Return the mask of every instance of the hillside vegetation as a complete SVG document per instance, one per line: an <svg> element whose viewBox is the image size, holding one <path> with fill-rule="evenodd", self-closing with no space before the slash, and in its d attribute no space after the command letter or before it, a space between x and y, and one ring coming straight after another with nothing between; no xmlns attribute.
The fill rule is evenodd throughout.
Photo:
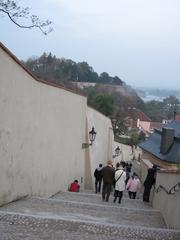
<svg viewBox="0 0 180 240"><path fill-rule="evenodd" d="M124 118L126 117L127 109L130 108L137 108L143 111L149 117L154 121L160 122L164 119L169 119L173 118L174 108L179 104L179 100L175 96L170 96L166 98L162 101L157 101L153 100L145 103L137 94L136 91L129 86L122 80L117 76L111 76L106 72L99 74L86 62L79 62L77 63L69 59L58 58L50 53L43 53L42 56L35 58L30 58L26 61L24 63L37 77L53 83L60 84L66 87L82 93L85 93L88 97L88 104L112 119L118 125L120 130L125 131L123 124ZM83 87L79 88L79 83L82 83Z"/></svg>
<svg viewBox="0 0 180 240"><path fill-rule="evenodd" d="M117 76L113 77L109 76L109 74L105 72L104 72L99 75L95 72L91 66L89 66L87 62L81 62L77 63L69 59L59 58L57 58L50 53L48 54L44 53L43 55L38 58L29 58L25 63L27 67L39 77L49 81L52 82L64 84L71 81L74 82L83 82L104 83L109 84L122 85L123 81L118 77Z"/></svg>
<svg viewBox="0 0 180 240"><path fill-rule="evenodd" d="M37 77L48 81L53 83L60 84L72 89L80 91L88 95L88 104L103 113L108 116L114 116L121 111L127 107L137 107L142 109L144 104L140 97L136 93L132 88L128 86L117 76L112 77L108 73L104 72L98 75L93 69L87 62L81 62L77 63L69 59L58 58L50 53L48 54L44 53L43 55L38 58L30 58L24 63ZM95 83L95 86L84 87L82 90L78 89L78 82Z"/></svg>

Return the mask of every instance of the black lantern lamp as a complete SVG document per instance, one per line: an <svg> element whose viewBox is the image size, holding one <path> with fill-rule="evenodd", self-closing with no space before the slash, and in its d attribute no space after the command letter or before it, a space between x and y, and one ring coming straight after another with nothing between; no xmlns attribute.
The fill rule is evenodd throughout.
<svg viewBox="0 0 180 240"><path fill-rule="evenodd" d="M93 126L91 131L89 131L89 137L90 143L84 143L82 144L82 148L89 148L87 147L92 146L93 140L94 142L96 135L96 131L95 133L94 128Z"/></svg>
<svg viewBox="0 0 180 240"><path fill-rule="evenodd" d="M120 155L121 151L118 145L115 150L115 155L113 155L113 159L114 158Z"/></svg>
<svg viewBox="0 0 180 240"><path fill-rule="evenodd" d="M89 133L89 138L91 143L89 144L92 145L93 141L94 141L96 136L96 132L94 131L94 127L92 127L92 129Z"/></svg>
<svg viewBox="0 0 180 240"><path fill-rule="evenodd" d="M120 149L118 145L115 150L116 157L117 156L120 154Z"/></svg>

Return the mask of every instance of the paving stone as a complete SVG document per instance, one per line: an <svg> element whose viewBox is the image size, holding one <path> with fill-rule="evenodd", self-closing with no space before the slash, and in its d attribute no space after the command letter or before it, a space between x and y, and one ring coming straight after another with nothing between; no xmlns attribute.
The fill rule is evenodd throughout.
<svg viewBox="0 0 180 240"><path fill-rule="evenodd" d="M29 240L31 239L36 240L40 239L57 240L61 239L62 240L72 240L79 239L77 240L85 239L92 240L99 239L104 240L108 239L113 240L174 240L179 240L180 236L180 232L175 230L160 229L140 227L125 226L121 225L113 224L104 224L92 223L77 221L70 221L55 219L44 218L40 217L26 216L22 214L9 214L0 212L0 231L1 235L0 239L7 240L22 240L20 239Z"/></svg>
<svg viewBox="0 0 180 240"><path fill-rule="evenodd" d="M102 199L101 194L87 193L88 192L84 193L80 192L79 193L65 192L61 192L51 197L54 199L60 199L66 201L75 201L82 202L99 204L104 205L112 205L113 203L113 194L110 195L109 201L108 203L104 202L102 202ZM133 208L152 209L151 205L149 203L145 203L141 200L143 199L130 199L126 196L125 195L122 199L121 205L120 206L122 207ZM119 206L119 204L116 204L116 206Z"/></svg>
<svg viewBox="0 0 180 240"><path fill-rule="evenodd" d="M113 223L144 226L158 227L165 228L166 226L160 212L152 210L131 208L118 207L111 205L100 205L76 202L61 201L53 199L33 198L28 198L26 199L20 200L9 204L5 206L0 209L2 211L23 213L31 215L35 215L61 219L71 220L75 220L90 221L104 223ZM132 220L135 219L135 221Z"/></svg>
<svg viewBox="0 0 180 240"><path fill-rule="evenodd" d="M180 240L180 231L166 228L164 221L160 213L152 208L149 204L145 204L140 200L132 200L127 198L125 194L121 205L112 203L113 198L111 197L109 203L102 202L100 194L95 194L91 192L77 193L61 192L51 198L25 198L6 205L0 208L0 240L47 240L66 240L82 240L125 240Z"/></svg>

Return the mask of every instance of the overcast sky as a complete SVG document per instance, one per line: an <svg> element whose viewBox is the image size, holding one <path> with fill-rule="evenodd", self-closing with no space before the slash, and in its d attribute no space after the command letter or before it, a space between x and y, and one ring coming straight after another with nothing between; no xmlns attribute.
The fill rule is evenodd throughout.
<svg viewBox="0 0 180 240"><path fill-rule="evenodd" d="M36 14L42 19L50 19L53 23L54 31L45 36L37 29L31 30L20 29L10 22L7 17L0 15L0 41L5 45L20 59L25 60L32 56L40 56L44 52L51 52L57 56L71 59L77 62L82 61L86 61L97 73L107 72L112 76L118 76L129 85L134 86L138 86L180 88L180 0L75 0L22 0L18 3L31 7L31 12Z"/></svg>

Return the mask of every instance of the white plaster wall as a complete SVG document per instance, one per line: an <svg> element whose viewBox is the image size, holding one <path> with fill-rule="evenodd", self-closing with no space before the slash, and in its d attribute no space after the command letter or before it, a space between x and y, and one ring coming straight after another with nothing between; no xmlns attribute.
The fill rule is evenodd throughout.
<svg viewBox="0 0 180 240"><path fill-rule="evenodd" d="M95 168L99 166L99 162L103 164L103 166L106 165L107 160L112 159L113 149L114 136L111 123L111 120L99 112L89 107L87 109L87 121L88 131L90 131L94 125L94 128L97 133L95 141L94 140L93 145L88 148L90 161L91 173L91 174L93 185L94 188L94 177L93 175Z"/></svg>
<svg viewBox="0 0 180 240"><path fill-rule="evenodd" d="M118 145L120 149L121 150L120 155L114 158L113 161L113 165L115 166L117 162L123 161L128 162L130 162L132 160L133 156L131 148L129 145L122 144L117 142L114 142L113 147L113 155L115 155L115 150Z"/></svg>
<svg viewBox="0 0 180 240"><path fill-rule="evenodd" d="M0 144L0 204L11 201L19 197L31 194L43 196L49 196L60 190L66 190L70 182L76 178L80 180L84 173L84 152L81 146L85 139L86 103L86 98L62 89L50 86L42 83L35 80L20 66L0 47Z"/></svg>

